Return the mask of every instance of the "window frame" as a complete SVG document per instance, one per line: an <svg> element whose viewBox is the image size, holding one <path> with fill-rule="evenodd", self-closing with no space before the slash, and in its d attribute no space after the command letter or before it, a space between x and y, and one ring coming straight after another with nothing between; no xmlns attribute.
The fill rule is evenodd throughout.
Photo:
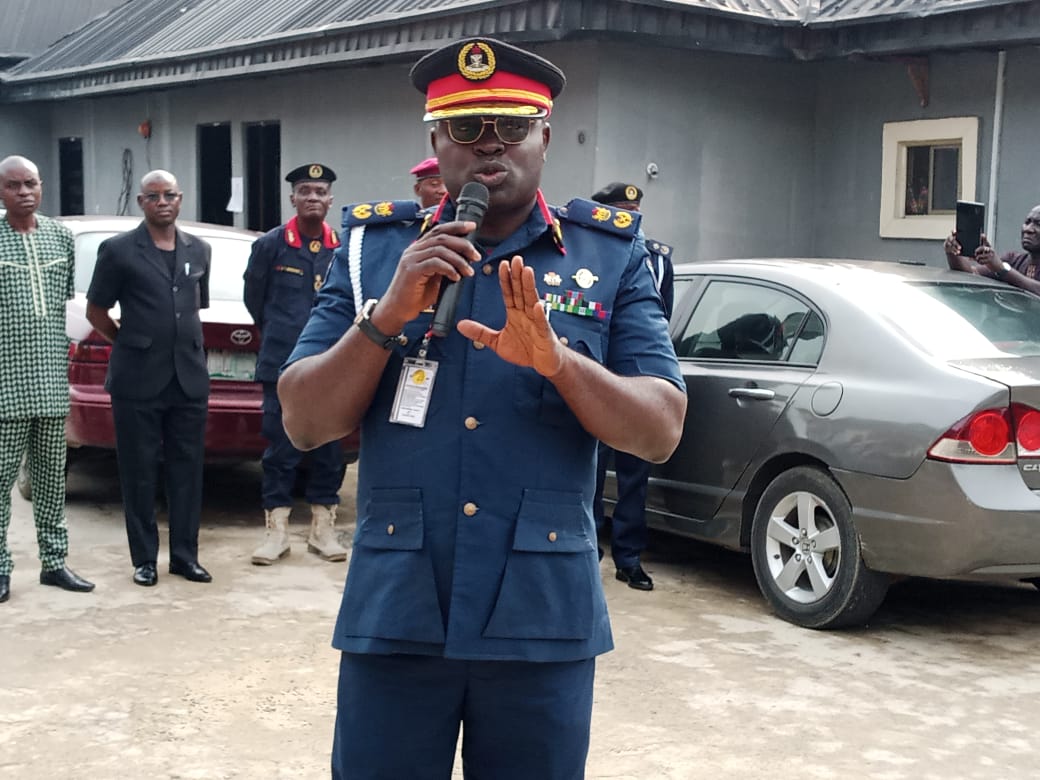
<svg viewBox="0 0 1040 780"><path fill-rule="evenodd" d="M927 146L960 145L961 153L958 187L958 200L977 201L977 178L979 117L951 117L941 119L888 122L883 124L881 190L879 224L879 234L883 238L944 239L955 227L954 213L911 215L904 214L907 182L907 150L909 146Z"/></svg>

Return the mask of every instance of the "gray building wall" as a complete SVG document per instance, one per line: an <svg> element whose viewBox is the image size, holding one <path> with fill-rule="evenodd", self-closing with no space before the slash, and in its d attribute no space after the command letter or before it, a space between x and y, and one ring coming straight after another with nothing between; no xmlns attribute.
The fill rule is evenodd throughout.
<svg viewBox="0 0 1040 780"><path fill-rule="evenodd" d="M13 106L0 106L0 159L10 155L21 155L33 160L38 166L46 187L57 182L57 137L53 134L50 124L51 111L49 107L35 104L24 104ZM57 204L57 190L55 186L54 203Z"/></svg>

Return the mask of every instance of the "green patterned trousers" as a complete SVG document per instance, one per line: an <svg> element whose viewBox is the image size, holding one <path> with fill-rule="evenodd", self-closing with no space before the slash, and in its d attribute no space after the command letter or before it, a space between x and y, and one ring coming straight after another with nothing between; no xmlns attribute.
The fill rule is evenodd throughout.
<svg viewBox="0 0 1040 780"><path fill-rule="evenodd" d="M33 511L42 570L47 571L63 568L68 549L68 534L64 515L65 501L65 467L67 454L64 427L65 417L33 417L13 419L0 419L0 487L4 491L0 497L0 575L9 575L14 567L7 541L7 534L11 517L11 492L16 480L22 454L28 451L28 461L32 482Z"/></svg>

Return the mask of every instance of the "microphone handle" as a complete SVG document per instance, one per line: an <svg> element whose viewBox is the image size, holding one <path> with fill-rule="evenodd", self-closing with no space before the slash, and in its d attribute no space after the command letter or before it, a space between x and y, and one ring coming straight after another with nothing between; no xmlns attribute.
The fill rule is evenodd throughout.
<svg viewBox="0 0 1040 780"><path fill-rule="evenodd" d="M451 282L446 277L442 285L440 294L431 325L431 332L438 337L445 337L455 323L457 306L467 277L463 276L457 282ZM466 236L466 240L473 244L477 231L475 230ZM473 219L470 217L462 217L466 219Z"/></svg>

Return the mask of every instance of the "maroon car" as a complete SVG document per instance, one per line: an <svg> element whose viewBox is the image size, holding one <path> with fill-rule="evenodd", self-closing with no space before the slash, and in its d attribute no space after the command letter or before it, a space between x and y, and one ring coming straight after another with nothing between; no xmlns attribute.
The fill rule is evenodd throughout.
<svg viewBox="0 0 1040 780"><path fill-rule="evenodd" d="M262 385L253 381L260 336L243 303L243 276L252 245L259 233L215 225L178 221L179 228L208 242L212 248L210 279L210 306L200 312L211 382L205 448L207 462L259 459L267 444L261 433ZM115 449L115 439L110 397L103 387L112 346L86 320L86 296L100 243L115 234L135 228L140 222L139 217L93 216L73 216L60 219L74 234L76 243L75 298L67 303L67 331L70 339L69 354L70 413L65 424L70 463L86 448ZM356 435L343 440L348 462L356 458L358 440ZM23 467L17 487L28 499L31 495L30 478ZM111 313L118 320L118 306Z"/></svg>

